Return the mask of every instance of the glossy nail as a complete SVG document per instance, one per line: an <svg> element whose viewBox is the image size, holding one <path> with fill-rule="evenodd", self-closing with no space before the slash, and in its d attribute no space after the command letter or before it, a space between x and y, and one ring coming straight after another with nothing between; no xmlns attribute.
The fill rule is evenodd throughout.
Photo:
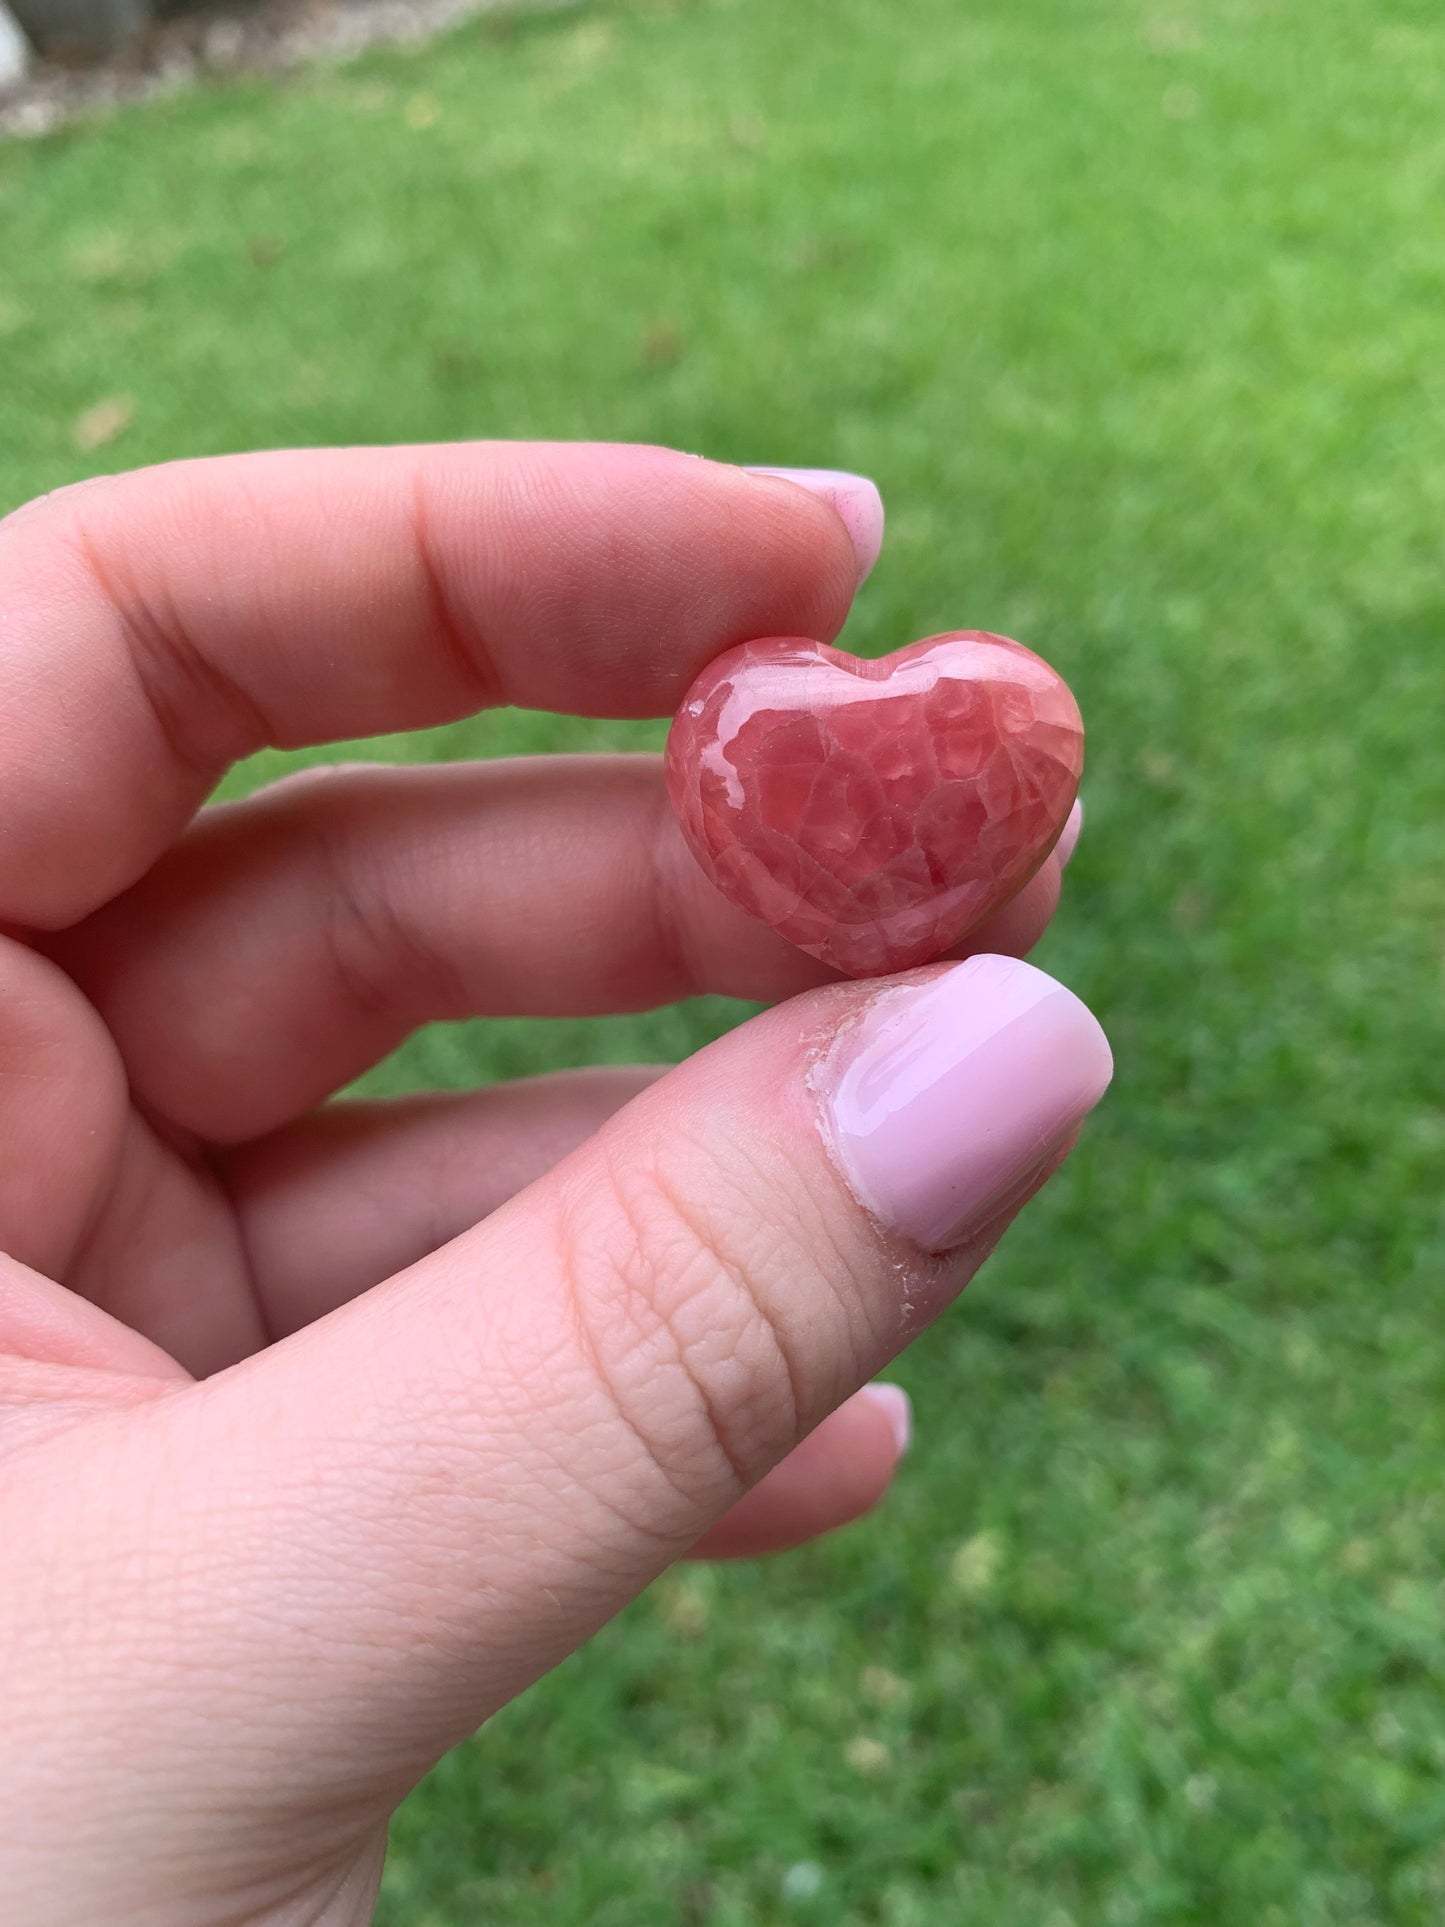
<svg viewBox="0 0 1445 1927"><path fill-rule="evenodd" d="M912 1404L908 1394L902 1387L889 1382L877 1381L864 1386L862 1395L878 1407L888 1421L896 1439L898 1457L903 1457L909 1449L912 1435Z"/></svg>
<svg viewBox="0 0 1445 1927"><path fill-rule="evenodd" d="M1066 868L1071 859L1083 826L1084 814L1082 799L1076 798L1057 841L1054 852L1061 871Z"/></svg>
<svg viewBox="0 0 1445 1927"><path fill-rule="evenodd" d="M884 1224L928 1251L945 1251L967 1240L1021 1194L1101 1097L1112 1075L1112 1057L1101 1027L1080 1000L1042 972L1019 960L985 954L962 962L925 981L882 989L857 1028L841 1038L815 1079L835 1157L856 1197Z"/></svg>
<svg viewBox="0 0 1445 1927"><path fill-rule="evenodd" d="M870 479L848 472L823 469L752 466L746 472L761 476L771 476L790 481L829 502L849 533L855 553L859 586L867 578L877 559L883 539L885 515L879 490Z"/></svg>

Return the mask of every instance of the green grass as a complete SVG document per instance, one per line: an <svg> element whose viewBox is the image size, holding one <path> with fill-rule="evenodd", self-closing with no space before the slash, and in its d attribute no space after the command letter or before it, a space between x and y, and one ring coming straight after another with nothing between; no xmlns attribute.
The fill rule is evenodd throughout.
<svg viewBox="0 0 1445 1927"><path fill-rule="evenodd" d="M1089 824L1044 962L1089 997L1116 1040L1119 1080L1075 1161L960 1308L902 1367L919 1409L919 1443L884 1517L801 1556L747 1570L679 1571L424 1785L400 1816L382 1913L390 1927L513 1921L556 1927L798 1922L887 1927L1367 1927L1445 1917L1445 1328L1442 1277L1441 821L1445 821L1445 22L1434 0L1178 0L797 0L639 1L515 23L477 23L433 48L271 85L230 85L0 153L0 507L94 467L276 443L508 434L648 438L739 460L853 465L878 477L891 508L889 546L848 632L866 650L963 623L1021 634L1070 674L1090 725ZM469 1027L421 1037L382 1081L459 1083L570 1059L680 1051L736 1013L720 1004L608 1025ZM498 716L408 744L410 755L656 739L654 728ZM75 418L110 397L133 403L132 426L96 456L75 451Z"/></svg>

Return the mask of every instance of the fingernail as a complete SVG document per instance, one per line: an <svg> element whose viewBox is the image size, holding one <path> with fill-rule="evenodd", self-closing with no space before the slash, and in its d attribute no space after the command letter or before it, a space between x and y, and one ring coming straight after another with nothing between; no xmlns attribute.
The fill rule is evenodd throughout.
<svg viewBox="0 0 1445 1927"><path fill-rule="evenodd" d="M824 469L752 466L746 471L755 475L776 477L790 481L829 502L847 530L855 552L859 586L868 577L877 559L883 539L885 515L880 492L872 480L849 472Z"/></svg>
<svg viewBox="0 0 1445 1927"><path fill-rule="evenodd" d="M878 1407L887 1419L895 1437L899 1458L907 1454L912 1438L912 1404L908 1394L902 1387L891 1382L872 1382L863 1388L863 1395Z"/></svg>
<svg viewBox="0 0 1445 1927"><path fill-rule="evenodd" d="M881 1222L928 1251L945 1251L963 1242L1017 1197L1100 1099L1112 1076L1112 1057L1103 1030L1078 997L1021 960L983 954L960 963L927 981L882 990L856 1030L846 1033L815 1078L836 1158L853 1193Z"/></svg>
<svg viewBox="0 0 1445 1927"><path fill-rule="evenodd" d="M1083 826L1084 816L1082 799L1076 798L1055 846L1055 852L1061 872L1066 868L1072 856Z"/></svg>

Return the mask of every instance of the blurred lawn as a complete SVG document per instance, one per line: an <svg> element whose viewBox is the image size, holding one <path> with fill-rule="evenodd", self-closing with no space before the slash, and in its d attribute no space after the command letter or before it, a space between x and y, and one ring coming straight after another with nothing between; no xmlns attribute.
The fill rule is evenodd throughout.
<svg viewBox="0 0 1445 1927"><path fill-rule="evenodd" d="M0 507L95 468L263 444L504 434L649 438L737 460L853 465L882 482L890 541L848 633L865 650L963 623L1018 633L1071 675L1091 727L1087 830L1044 961L1093 1001L1116 1040L1119 1081L1081 1152L958 1312L905 1362L920 1438L885 1517L802 1556L750 1570L680 1571L421 1789L399 1820L382 1917L394 1927L510 1920L554 1927L796 1922L1027 1927L1438 1922L1445 1914L1445 1328L1440 1317L1442 716L1445 700L1445 23L1434 0L1203 0L1175 7L1055 0L640 0L546 18L474 24L441 45L269 86L237 84L0 153ZM425 1035L379 1081L462 1083L570 1059L680 1052L737 1013L721 1004L606 1025L471 1027ZM653 728L500 716L379 751L417 756L657 739ZM134 421L104 449L78 452L73 425L98 402L121 399Z"/></svg>

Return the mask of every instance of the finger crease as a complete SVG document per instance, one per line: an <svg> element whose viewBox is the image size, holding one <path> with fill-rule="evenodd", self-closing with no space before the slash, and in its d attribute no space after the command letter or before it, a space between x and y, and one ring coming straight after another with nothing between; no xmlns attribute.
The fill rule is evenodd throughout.
<svg viewBox="0 0 1445 1927"><path fill-rule="evenodd" d="M677 1220L725 1278L741 1304L747 1305L781 1372L787 1388L786 1429L790 1434L797 1431L801 1410L801 1388L789 1348L784 1342L777 1321L770 1315L746 1270L722 1250L687 1199L658 1172L653 1179ZM747 1490L757 1479L756 1467L750 1471L731 1444L721 1411L679 1340L680 1363L695 1386L705 1414L722 1450L742 1489Z"/></svg>
<svg viewBox="0 0 1445 1927"><path fill-rule="evenodd" d="M331 832L323 811L317 824L318 857L322 867L326 941L334 969L346 996L362 1014L408 1029L419 1022L455 1019L470 1014L470 999L460 973L449 965L438 949L423 938L388 888L361 882L342 839Z"/></svg>
<svg viewBox="0 0 1445 1927"><path fill-rule="evenodd" d="M491 654L474 623L462 611L448 589L448 573L438 562L432 531L433 519L425 475L419 467L413 478L411 531L421 585L427 604L430 626L449 656L473 711L495 707L504 700L499 677Z"/></svg>
<svg viewBox="0 0 1445 1927"><path fill-rule="evenodd" d="M206 1168L216 1184L227 1207L234 1227L235 1251L242 1286L250 1299L264 1348L276 1342L281 1333L273 1324L260 1272L252 1245L247 1211L233 1189L230 1170L224 1149L206 1150Z"/></svg>
<svg viewBox="0 0 1445 1927"><path fill-rule="evenodd" d="M714 1388L698 1365L675 1314L663 1303L663 1294L633 1280L632 1291L656 1334L667 1342L671 1362L687 1381L710 1440L731 1474L739 1496L755 1482L757 1474L735 1442ZM748 1321L762 1326L770 1347L784 1365L792 1405L789 1422L796 1410L796 1389L777 1328L763 1310L746 1272L724 1252L662 1173L653 1170L647 1180L670 1213L671 1222L684 1231L699 1262L725 1283L731 1301ZM645 1216L634 1207L626 1178L612 1184L612 1194L631 1231L634 1249L645 1271L656 1274L648 1253L650 1240Z"/></svg>
<svg viewBox="0 0 1445 1927"><path fill-rule="evenodd" d="M557 1265L574 1334L582 1356L616 1420L633 1439L648 1465L660 1476L668 1489L686 1508L694 1504L694 1495L684 1487L655 1443L635 1419L617 1385L596 1332L589 1307L590 1297L578 1276L572 1256L573 1244L565 1227L556 1242ZM653 1540L666 1543L672 1535L660 1530L646 1517L631 1513L599 1491L596 1495L628 1527Z"/></svg>
<svg viewBox="0 0 1445 1927"><path fill-rule="evenodd" d="M271 740L271 726L251 696L196 647L174 609L165 618L110 566L78 517L71 536L72 546L118 624L123 645L135 671L138 684L167 750L180 765L211 781L227 766Z"/></svg>

